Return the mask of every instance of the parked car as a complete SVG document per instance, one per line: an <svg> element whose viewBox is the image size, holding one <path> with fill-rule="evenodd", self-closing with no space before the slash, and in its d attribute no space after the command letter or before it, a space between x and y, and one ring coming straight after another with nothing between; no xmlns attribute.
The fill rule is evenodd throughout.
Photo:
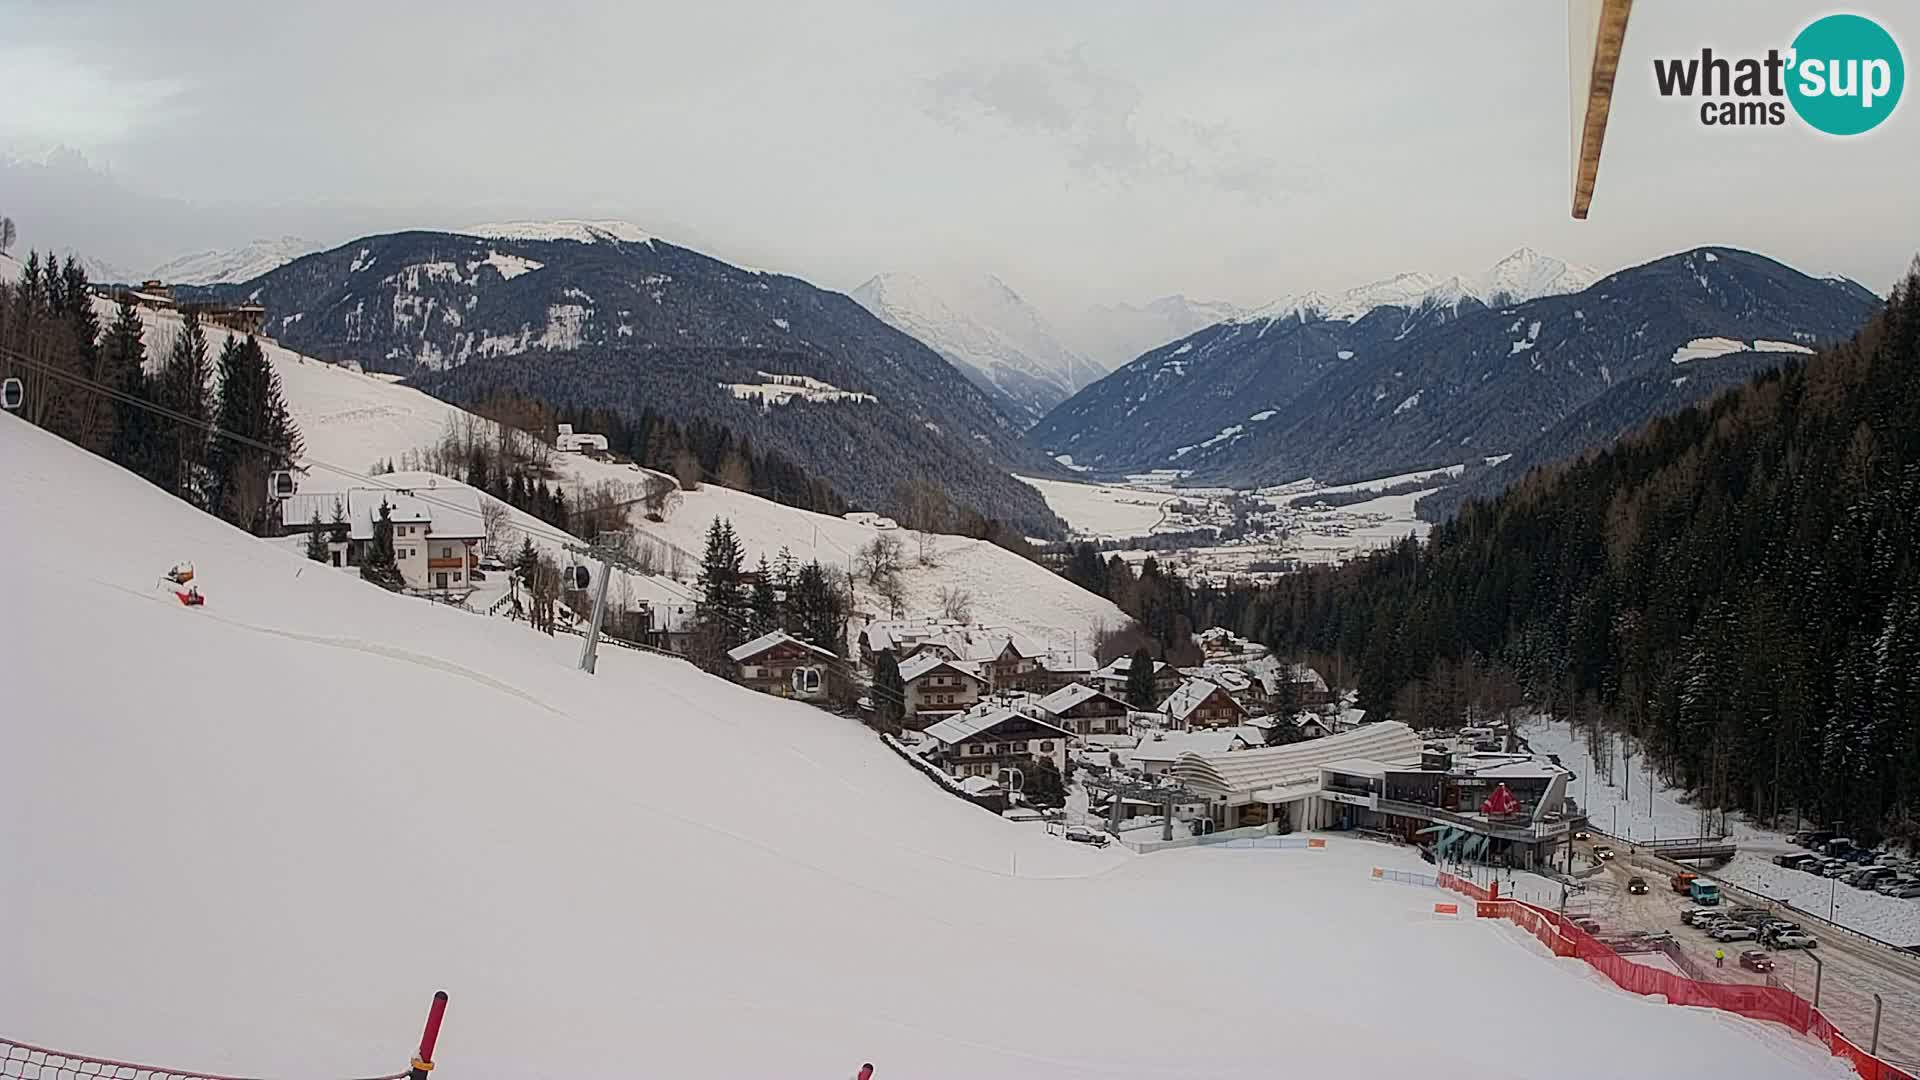
<svg viewBox="0 0 1920 1080"><path fill-rule="evenodd" d="M1593 849L1593 854L1596 859L1604 861L1613 859L1615 855L1614 849L1607 845L1596 845Z"/></svg>
<svg viewBox="0 0 1920 1080"><path fill-rule="evenodd" d="M1774 971L1774 961L1766 952L1758 950L1748 950L1742 952L1739 957L1740 966L1749 970L1764 973Z"/></svg>
<svg viewBox="0 0 1920 1080"><path fill-rule="evenodd" d="M1902 886L1888 895L1902 899L1913 899L1920 898L1920 881Z"/></svg>
<svg viewBox="0 0 1920 1080"><path fill-rule="evenodd" d="M1712 909L1703 907L1690 907L1682 910L1680 918L1683 925L1691 926L1695 925L1696 920L1711 916L1719 916L1720 913Z"/></svg>
<svg viewBox="0 0 1920 1080"><path fill-rule="evenodd" d="M1735 920L1723 915L1711 915L1703 917L1696 918L1692 924L1694 928L1710 934L1719 929L1728 926L1739 925Z"/></svg>
<svg viewBox="0 0 1920 1080"><path fill-rule="evenodd" d="M1598 934L1601 930L1601 926L1597 919L1583 916L1575 917L1572 921L1576 926L1590 934Z"/></svg>
<svg viewBox="0 0 1920 1080"><path fill-rule="evenodd" d="M1835 858L1828 858L1822 866L1821 875L1828 878L1837 878L1849 869L1849 865L1846 861Z"/></svg>
<svg viewBox="0 0 1920 1080"><path fill-rule="evenodd" d="M1772 862L1782 867L1792 869L1802 869L1806 864L1818 861L1816 856L1806 853L1784 854L1775 856Z"/></svg>
<svg viewBox="0 0 1920 1080"><path fill-rule="evenodd" d="M1108 834L1093 829L1083 825L1074 825L1066 827L1065 836L1069 841L1088 844L1098 847L1104 847L1111 843L1112 839Z"/></svg>
<svg viewBox="0 0 1920 1080"><path fill-rule="evenodd" d="M1806 948L1817 948L1817 941L1810 935L1803 931L1795 930L1775 935L1771 942L1772 946L1777 949Z"/></svg>
<svg viewBox="0 0 1920 1080"><path fill-rule="evenodd" d="M1870 890L1883 879L1892 879L1896 874L1889 868L1874 866L1870 866L1853 870L1842 877L1843 882L1857 889Z"/></svg>
<svg viewBox="0 0 1920 1080"><path fill-rule="evenodd" d="M1710 932L1710 936L1717 941L1728 942L1739 940L1753 940L1757 938L1757 931L1752 926L1736 923L1729 923Z"/></svg>
<svg viewBox="0 0 1920 1080"><path fill-rule="evenodd" d="M1635 876L1629 879L1627 886L1627 890L1629 894L1638 895L1644 895L1648 893L1648 883L1644 877Z"/></svg>
<svg viewBox="0 0 1920 1080"><path fill-rule="evenodd" d="M1873 884L1874 891L1885 895L1892 895L1900 890L1916 883L1916 879L1909 875L1896 874L1888 876L1884 876Z"/></svg>

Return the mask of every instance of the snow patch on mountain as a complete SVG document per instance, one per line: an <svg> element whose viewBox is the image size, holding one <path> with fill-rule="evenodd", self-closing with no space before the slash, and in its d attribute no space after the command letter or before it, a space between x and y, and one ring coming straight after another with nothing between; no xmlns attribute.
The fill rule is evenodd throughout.
<svg viewBox="0 0 1920 1080"><path fill-rule="evenodd" d="M1798 343L1760 339L1750 342L1724 337L1709 337L1690 340L1671 355L1672 364L1681 364L1695 360L1708 359L1745 352L1777 352L1811 354L1814 350Z"/></svg>
<svg viewBox="0 0 1920 1080"><path fill-rule="evenodd" d="M483 224L449 231L460 234L492 239L534 241L567 241L581 243L596 243L607 242L651 244L656 237L634 223L615 220L592 220L560 219L549 221L525 221Z"/></svg>
<svg viewBox="0 0 1920 1080"><path fill-rule="evenodd" d="M1353 321L1380 307L1454 309L1470 299L1488 307L1583 291L1600 278L1599 272L1522 247L1481 273L1440 278L1417 272L1405 273L1330 295L1315 291L1286 296L1231 321L1245 323L1290 319Z"/></svg>
<svg viewBox="0 0 1920 1080"><path fill-rule="evenodd" d="M879 318L929 346L977 382L998 392L1004 401L1033 421L1077 390L1105 375L1107 371L1062 343L1055 327L1009 285L992 275L934 282L912 274L888 273L870 278L851 293L853 299Z"/></svg>

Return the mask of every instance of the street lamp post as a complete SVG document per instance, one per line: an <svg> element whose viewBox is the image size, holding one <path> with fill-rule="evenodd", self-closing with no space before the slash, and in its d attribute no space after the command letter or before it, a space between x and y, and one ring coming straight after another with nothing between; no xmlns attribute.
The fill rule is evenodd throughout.
<svg viewBox="0 0 1920 1080"><path fill-rule="evenodd" d="M1838 877L1830 879L1830 899L1829 922L1833 922L1837 901L1837 887Z"/></svg>
<svg viewBox="0 0 1920 1080"><path fill-rule="evenodd" d="M1816 974L1812 1002L1812 1006L1817 1009L1820 1001L1823 971L1823 962L1818 954L1809 950L1803 953L1814 962L1816 969Z"/></svg>

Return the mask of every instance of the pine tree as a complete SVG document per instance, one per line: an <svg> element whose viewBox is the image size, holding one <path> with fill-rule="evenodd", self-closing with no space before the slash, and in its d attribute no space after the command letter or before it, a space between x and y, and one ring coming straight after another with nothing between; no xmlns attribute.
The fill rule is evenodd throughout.
<svg viewBox="0 0 1920 1080"><path fill-rule="evenodd" d="M1063 777L1051 757L1039 756L1025 773L1023 779L1023 793L1028 804L1038 809L1051 809L1065 806L1067 794Z"/></svg>
<svg viewBox="0 0 1920 1080"><path fill-rule="evenodd" d="M265 530L270 502L267 488L271 472L289 468L302 448L302 440L287 411L277 374L272 368L256 338L249 336L242 341L230 335L222 348L218 364L219 402L216 423L223 434L214 441L209 453L208 507L230 522L260 534ZM275 448L265 451L256 443Z"/></svg>
<svg viewBox="0 0 1920 1080"><path fill-rule="evenodd" d="M329 539L331 543L346 544L350 538L350 525L342 501L335 497L332 515L329 526Z"/></svg>
<svg viewBox="0 0 1920 1080"><path fill-rule="evenodd" d="M122 293L114 319L102 341L103 383L119 391L141 399L149 397L143 324L129 294ZM114 430L108 453L111 460L151 480L153 476L155 449L150 443L159 429L152 415L146 410L125 402L115 402L112 406L114 413Z"/></svg>
<svg viewBox="0 0 1920 1080"><path fill-rule="evenodd" d="M745 641L749 622L747 598L741 587L743 552L730 522L717 516L710 525L703 560L695 585L700 594L700 620L717 641L729 646Z"/></svg>
<svg viewBox="0 0 1920 1080"><path fill-rule="evenodd" d="M310 560L324 564L332 561L327 539L327 534L319 512L315 508L310 521L306 549L306 555Z"/></svg>
<svg viewBox="0 0 1920 1080"><path fill-rule="evenodd" d="M525 538L522 548L515 561L515 572L526 582L531 584L539 563L539 555L530 538Z"/></svg>
<svg viewBox="0 0 1920 1080"><path fill-rule="evenodd" d="M1149 650L1143 646L1135 651L1130 659L1125 692L1127 703L1133 708L1139 710L1152 710L1156 704L1154 686L1154 662Z"/></svg>
<svg viewBox="0 0 1920 1080"><path fill-rule="evenodd" d="M871 698L876 718L882 730L899 731L905 715L906 688L893 650L881 650L876 659Z"/></svg>
<svg viewBox="0 0 1920 1080"><path fill-rule="evenodd" d="M749 592L748 605L751 635L757 637L778 627L778 613L772 573L764 554L759 561L756 577Z"/></svg>
<svg viewBox="0 0 1920 1080"><path fill-rule="evenodd" d="M788 604L792 623L790 633L809 643L839 653L843 652L841 639L844 633L844 597L831 581L818 560L802 565L796 573Z"/></svg>
<svg viewBox="0 0 1920 1080"><path fill-rule="evenodd" d="M158 404L188 419L164 418L158 421L158 438L154 440L156 455L153 478L163 488L194 505L206 508L206 470L209 436L206 426L211 424L213 413L210 391L212 373L205 338L196 315L189 310L183 314L182 329L175 338L157 382Z"/></svg>
<svg viewBox="0 0 1920 1080"><path fill-rule="evenodd" d="M405 589L405 581L397 565L393 541L393 526L391 520L391 506L383 499L372 525L372 538L367 555L362 561L360 571L363 579L395 592Z"/></svg>

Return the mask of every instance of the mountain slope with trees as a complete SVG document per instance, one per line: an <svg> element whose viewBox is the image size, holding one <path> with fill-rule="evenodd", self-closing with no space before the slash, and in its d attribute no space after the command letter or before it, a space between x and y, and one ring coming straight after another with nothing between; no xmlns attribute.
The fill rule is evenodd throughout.
<svg viewBox="0 0 1920 1080"><path fill-rule="evenodd" d="M1318 650L1340 655L1357 668L1361 702L1373 717L1456 725L1469 708L1531 703L1582 723L1613 725L1642 739L1659 768L1713 805L1772 817L1797 811L1811 821L1843 821L1855 835L1920 836L1920 532L1920 263L1885 306L1854 338L1761 375L1735 391L1656 420L1608 449L1534 472L1498 499L1470 501L1428 538L1339 567L1304 571L1265 588L1194 597L1195 619L1220 620L1288 652Z"/></svg>
<svg viewBox="0 0 1920 1080"><path fill-rule="evenodd" d="M1059 536L1063 528L1036 492L1009 474L1063 475L1059 467L1024 441L1019 425L941 356L843 296L783 275L739 268L612 222L480 227L471 233L409 232L373 236L304 257L241 285L189 291L190 295L256 302L267 309L271 334L301 353L405 375L434 395L465 404L508 390L566 407L611 409L632 418L649 409L680 422L712 421L783 455L864 504L891 511L901 482L937 475L959 501L1041 537Z"/></svg>
<svg viewBox="0 0 1920 1080"><path fill-rule="evenodd" d="M1487 481L1505 485L1532 467L1639 425L1665 409L1696 401L1782 356L1846 338L1876 309L1879 299L1852 281L1810 277L1765 257L1729 248L1700 248L1612 274L1583 291L1487 305L1468 293L1442 304L1443 293L1423 292L1414 306L1390 299L1373 307L1312 298L1213 327L1153 351L1055 409L1031 434L1040 447L1104 474L1171 468L1192 470L1193 481L1255 487L1311 476L1330 483L1445 467L1472 459L1511 455ZM1686 360L1690 343L1718 338L1746 347ZM1593 434L1569 447L1559 426L1578 413ZM1615 392L1638 379L1643 392Z"/></svg>

